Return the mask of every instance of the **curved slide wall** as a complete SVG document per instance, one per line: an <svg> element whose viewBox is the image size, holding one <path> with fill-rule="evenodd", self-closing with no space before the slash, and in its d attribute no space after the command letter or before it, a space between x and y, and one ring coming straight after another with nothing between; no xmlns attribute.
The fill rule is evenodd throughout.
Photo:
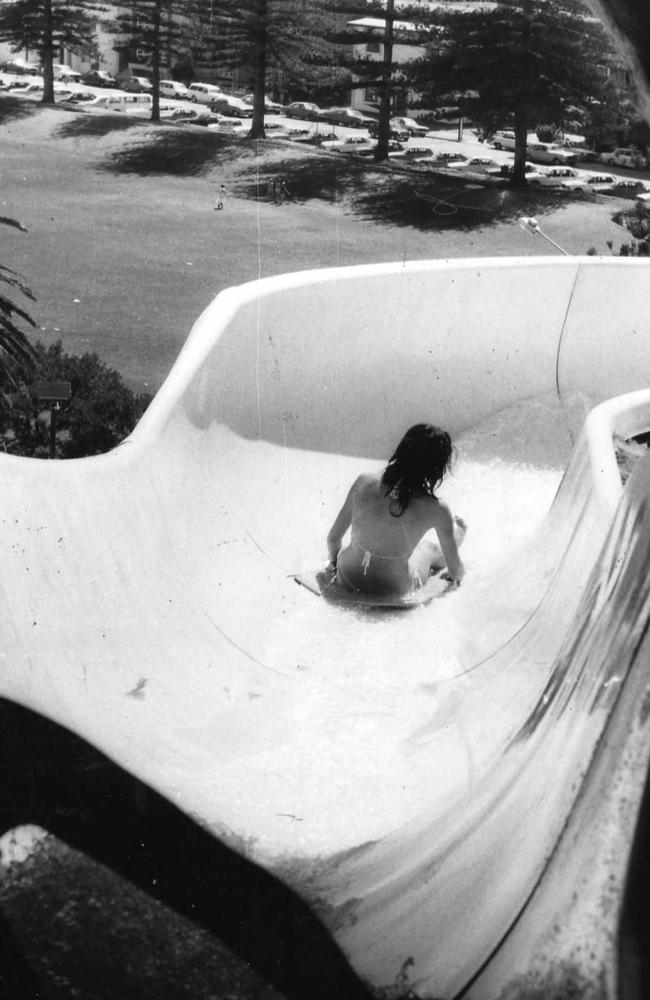
<svg viewBox="0 0 650 1000"><path fill-rule="evenodd" d="M584 885L562 940L566 960L595 982L615 978L614 934L631 833L601 786L615 775L633 821L646 764L646 713L634 714L645 685L638 664L645 614L646 470L622 498L611 446L612 430L628 435L650 427L644 393L596 412L579 432L586 410L614 395L645 390L650 352L649 271L644 260L542 259L382 265L290 275L223 292L199 319L171 374L131 438L108 456L60 464L1 457L0 521L3 694L71 728L248 856L271 869L313 905L359 974L375 989L423 997L498 996L514 975L547 975L561 949L548 947L559 917L550 883ZM423 419L444 422L459 440L481 426L472 476L453 484L460 502L476 504L467 543L469 572L461 590L409 615L355 615L330 606L294 583L290 574L323 561L323 537L358 465L384 459L406 427ZM480 500L489 476L498 509L507 501L520 533L489 553L470 540L490 534ZM580 809L590 809L600 837L580 841ZM555 439L555 471L535 450L543 436ZM540 474L550 498L540 514L531 501ZM615 899L605 918L596 898L605 883ZM587 933L600 945L586 964L579 946Z"/></svg>

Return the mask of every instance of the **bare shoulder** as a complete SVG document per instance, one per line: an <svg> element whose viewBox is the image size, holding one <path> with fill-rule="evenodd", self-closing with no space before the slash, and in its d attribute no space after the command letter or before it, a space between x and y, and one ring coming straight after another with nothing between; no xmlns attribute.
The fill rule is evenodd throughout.
<svg viewBox="0 0 650 1000"><path fill-rule="evenodd" d="M381 480L380 474L376 473L362 473L357 478L353 484L352 488L354 492L363 493L375 490L379 487Z"/></svg>
<svg viewBox="0 0 650 1000"><path fill-rule="evenodd" d="M442 528L445 529L453 530L454 519L451 511L447 503L441 500L437 500L435 505L436 511L437 524Z"/></svg>

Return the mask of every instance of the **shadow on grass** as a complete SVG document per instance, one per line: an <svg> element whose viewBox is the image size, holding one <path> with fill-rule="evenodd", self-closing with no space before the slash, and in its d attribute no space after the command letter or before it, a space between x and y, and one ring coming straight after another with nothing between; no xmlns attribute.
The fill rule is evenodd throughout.
<svg viewBox="0 0 650 1000"><path fill-rule="evenodd" d="M119 114L111 115L81 115L74 117L59 126L54 133L54 137L63 138L100 138L115 132L122 132L142 125L142 119Z"/></svg>
<svg viewBox="0 0 650 1000"><path fill-rule="evenodd" d="M541 214L568 203L567 196L550 190L512 188L497 182L485 184L428 170L395 170L389 167L375 166L365 159L327 156L319 159L317 155L304 161L286 160L273 164L266 172L261 182L263 189L269 178L282 177L287 183L292 201L300 203L315 199L327 202L347 201L351 213L367 220L398 226L409 226L422 230L450 229L470 230L517 219L521 216ZM259 184L252 171L245 173L236 193L244 197L257 198Z"/></svg>
<svg viewBox="0 0 650 1000"><path fill-rule="evenodd" d="M240 140L232 140L203 129L194 131L172 128L165 132L164 128L145 141L116 151L101 164L100 169L115 173L133 173L141 175L171 174L181 176L201 176L212 170L217 163L222 164L242 159L242 154L253 156L253 149Z"/></svg>
<svg viewBox="0 0 650 1000"><path fill-rule="evenodd" d="M0 125L13 120L18 120L33 116L42 108L41 104L5 94L0 97Z"/></svg>

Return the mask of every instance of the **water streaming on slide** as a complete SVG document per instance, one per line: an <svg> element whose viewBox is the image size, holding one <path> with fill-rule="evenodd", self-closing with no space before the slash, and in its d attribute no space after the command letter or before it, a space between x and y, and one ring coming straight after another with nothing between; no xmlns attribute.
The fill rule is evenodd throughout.
<svg viewBox="0 0 650 1000"><path fill-rule="evenodd" d="M464 717L485 694L478 663L510 640L530 612L530 606L514 607L510 594L501 608L498 603L498 580L511 560L517 560L550 509L574 443L568 425L580 424L552 393L512 405L456 438L457 459L453 474L438 492L470 524L463 552L468 574L463 586L426 606L407 611L373 611L331 604L297 585L281 609L258 608L258 626L244 633L243 643L260 664L294 679L296 700L283 724L279 719L289 708L280 698L275 736L266 738L261 721L247 753L227 753L220 776L221 816L225 824L254 828L262 851L286 837L284 814L299 806L301 829L292 831L296 849L327 850L354 844L361 837L380 836L433 800L441 810L474 781L478 763L500 749L503 734L493 724L488 732L474 721L469 732ZM233 449L250 449L246 459L262 481L269 481L273 470L283 470L276 485L276 506L258 515L259 503L241 502L241 517L258 548L276 562L286 539L288 573L296 557L303 569L325 564L325 535L354 477L365 469L381 467L381 463L323 453L300 453L263 442L238 442L226 431ZM538 696L540 679L531 670L519 682L522 704ZM243 464L235 480L227 483L239 499L247 493ZM271 538L279 519L285 522L282 532ZM572 414L581 413L584 402L576 400ZM291 810L291 789L300 790ZM436 763L432 790L431 752Z"/></svg>
<svg viewBox="0 0 650 1000"><path fill-rule="evenodd" d="M509 563L542 522L551 505L574 442L567 426L567 413L554 393L516 403L502 410L478 426L459 435L455 441L457 452L453 470L438 492L455 513L462 515L470 526L461 551L468 576L491 574ZM305 664L317 664L320 670L368 671L369 665L392 686L402 674L412 682L421 674L432 676L431 650L436 650L435 672L438 677L455 673L456 664L449 635L445 634L447 656L442 656L438 642L442 620L452 629L454 592L442 600L408 613L371 613L332 606L317 598L287 622L278 623L269 630L264 660L272 663L274 641L287 652L287 627L292 628L295 654ZM327 501L319 511L316 524L304 518L304 505L293 527L293 548L299 552L301 571L324 563L326 533L353 479L362 471L381 469L382 463L358 459L323 456L323 481L331 468L333 478L326 492Z"/></svg>

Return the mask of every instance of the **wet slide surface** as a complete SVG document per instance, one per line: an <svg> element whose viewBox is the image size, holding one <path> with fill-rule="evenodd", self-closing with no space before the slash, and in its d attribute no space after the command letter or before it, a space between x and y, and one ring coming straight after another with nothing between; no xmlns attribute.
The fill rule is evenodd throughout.
<svg viewBox="0 0 650 1000"><path fill-rule="evenodd" d="M0 535L2 554L2 694L71 729L174 803L223 841L280 877L314 908L362 979L386 996L498 996L517 970L524 974L544 951L535 937L555 920L537 899L599 754L641 641L643 594L624 582L638 571L644 488L627 501L617 478L602 489L602 469L614 459L610 425L582 430L586 413L608 396L639 389L636 359L605 388L599 358L586 365L578 347L582 318L571 328L570 308L591 280L592 264L521 269L521 303L554 289L557 305L525 344L505 323L499 284L512 282L512 263L465 265L366 268L265 282L221 295L200 321L170 378L133 436L109 456L58 464L1 458ZM447 413L458 451L456 467L440 493L470 526L462 551L468 574L461 588L408 613L336 607L296 585L291 575L324 565L326 533L355 475L380 465L409 423ZM343 321L345 297L373 299L373 282L395 282L394 301L401 302L404 281L418 317L395 359L394 316L371 315L352 339ZM450 317L454 286L466 281L480 297L481 338L458 343L468 315ZM622 725L636 740L627 774L643 771L644 732ZM613 821L604 825L608 851L616 840L623 881L627 847ZM560 348L579 357L578 378L559 366ZM399 402L386 420L375 405L388 388ZM637 401L626 433L642 430L646 405ZM313 329L305 336L298 322L312 296ZM519 934L523 940L500 972L498 957ZM612 614L607 651L593 636ZM608 276L601 271L583 293L589 302ZM613 955L601 953L594 974L611 973ZM529 931L522 916L536 906L545 914ZM642 288L648 274L629 268L631 288ZM619 322L631 330L630 304ZM635 345L645 303L639 298ZM569 880L576 850L562 869Z"/></svg>

